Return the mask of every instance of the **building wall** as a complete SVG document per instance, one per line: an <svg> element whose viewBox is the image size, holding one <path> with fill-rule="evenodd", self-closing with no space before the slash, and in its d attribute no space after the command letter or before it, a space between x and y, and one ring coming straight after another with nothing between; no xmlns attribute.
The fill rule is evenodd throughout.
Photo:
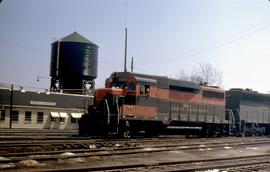
<svg viewBox="0 0 270 172"><path fill-rule="evenodd" d="M73 130L77 130L78 128L78 119L74 118L72 119L71 113L84 113L82 109L52 109L36 108L22 107L15 107L14 106L13 111L17 111L19 112L18 117L18 121L12 121L11 128L24 128L51 129L60 129ZM4 120L0 120L0 128L10 128L10 112L9 107L7 108L0 108L1 111L5 111L5 116ZM68 117L66 118L61 119L60 117L54 118L51 116L51 112L63 112L67 113ZM26 120L25 117L25 112L27 111L31 112L31 121ZM38 117L38 112L43 112L43 122L39 122L37 119Z"/></svg>
<svg viewBox="0 0 270 172"><path fill-rule="evenodd" d="M23 92L16 90L11 91L10 89L0 89L0 112L4 111L6 115L0 114L0 128L10 128L10 108L12 105L12 111L18 111L18 120L16 121L13 120L11 124L11 128L26 128L49 129L55 129L74 130L78 130L78 119L73 119L71 113L77 113L84 114L88 107L92 102L93 98L83 95L52 93L48 94L29 91ZM64 112L67 114L67 118L56 117L58 118L53 118L51 112ZM38 121L38 112L43 112L43 121ZM31 113L31 115L28 114L28 118L25 118L26 115L26 111ZM29 116L31 116L31 121L29 121Z"/></svg>
<svg viewBox="0 0 270 172"><path fill-rule="evenodd" d="M24 107L24 108L19 107L15 107L14 106L13 111L17 111L19 112L18 117L18 121L12 121L11 128L27 128L48 129L58 129L77 130L78 128L78 119L74 118L72 119L71 113L83 113L83 109L75 109L71 110L65 109L44 109ZM0 128L10 128L10 112L9 108L0 108L1 111L5 111L5 116L4 120L0 120ZM63 112L67 113L68 117L62 119L58 117L54 119L51 115L51 112ZM27 121L25 118L25 112L27 111L31 112L31 121ZM43 121L41 122L37 121L38 112L43 112Z"/></svg>

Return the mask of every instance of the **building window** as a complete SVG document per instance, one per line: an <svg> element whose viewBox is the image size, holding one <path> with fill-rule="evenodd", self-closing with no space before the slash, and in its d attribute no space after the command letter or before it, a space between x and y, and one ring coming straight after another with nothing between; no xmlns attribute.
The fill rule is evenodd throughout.
<svg viewBox="0 0 270 172"><path fill-rule="evenodd" d="M56 122L56 118L51 116L51 122Z"/></svg>
<svg viewBox="0 0 270 172"><path fill-rule="evenodd" d="M25 123L31 123L31 115L32 117L31 113L32 115L31 111L26 111L25 114Z"/></svg>
<svg viewBox="0 0 270 172"><path fill-rule="evenodd" d="M43 117L44 119L44 113L42 112L38 112L37 115L37 123L43 123L43 119L44 121Z"/></svg>
<svg viewBox="0 0 270 172"><path fill-rule="evenodd" d="M0 121L5 121L5 110L0 110Z"/></svg>
<svg viewBox="0 0 270 172"><path fill-rule="evenodd" d="M60 118L60 123L64 123L65 122L65 118L61 117Z"/></svg>
<svg viewBox="0 0 270 172"><path fill-rule="evenodd" d="M72 117L71 118L71 123L77 123L77 119Z"/></svg>
<svg viewBox="0 0 270 172"><path fill-rule="evenodd" d="M14 122L18 123L19 119L19 111L12 111L12 112L11 116L12 114L11 118L12 122Z"/></svg>

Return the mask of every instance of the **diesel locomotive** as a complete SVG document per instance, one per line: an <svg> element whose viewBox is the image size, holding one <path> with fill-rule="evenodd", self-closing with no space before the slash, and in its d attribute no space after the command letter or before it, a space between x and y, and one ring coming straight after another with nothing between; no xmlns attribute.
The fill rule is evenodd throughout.
<svg viewBox="0 0 270 172"><path fill-rule="evenodd" d="M224 135L228 135L234 125L232 123L233 119L232 114L234 112L225 109L225 90L215 87L204 86L191 82L172 79L165 76L158 76L126 72L113 72L105 82L105 88L96 89L93 104L89 106L88 114L83 115L79 122L79 131L80 135L106 135L115 134L127 137L134 135L157 135L167 130L176 130L183 134L188 135L193 134L203 136Z"/></svg>
<svg viewBox="0 0 270 172"><path fill-rule="evenodd" d="M230 109L233 115L233 122L235 126L231 132L237 135L270 135L270 94L265 94L259 93L250 89L231 89L226 92L226 109Z"/></svg>

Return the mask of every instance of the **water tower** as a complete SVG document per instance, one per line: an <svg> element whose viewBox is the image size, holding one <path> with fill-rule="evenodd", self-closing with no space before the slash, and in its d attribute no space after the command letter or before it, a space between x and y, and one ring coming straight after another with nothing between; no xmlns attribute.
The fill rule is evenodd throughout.
<svg viewBox="0 0 270 172"><path fill-rule="evenodd" d="M51 90L61 91L61 92L77 94L88 94L94 89L95 85L94 81L97 77L98 57L98 46L92 42L82 36L76 32L75 32L67 36L52 43L51 48L51 64L50 68L51 84Z"/></svg>

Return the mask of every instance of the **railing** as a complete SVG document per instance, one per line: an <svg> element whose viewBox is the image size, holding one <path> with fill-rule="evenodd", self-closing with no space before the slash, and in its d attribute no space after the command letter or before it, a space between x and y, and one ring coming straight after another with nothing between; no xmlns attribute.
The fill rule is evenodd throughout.
<svg viewBox="0 0 270 172"><path fill-rule="evenodd" d="M41 92L45 93L49 91L48 89L35 87L24 86L20 85L8 84L4 83L0 83L0 89L4 89L11 90L11 89L13 85L13 90L16 91L14 90L18 91L25 92L27 91L32 92L43 93Z"/></svg>
<svg viewBox="0 0 270 172"><path fill-rule="evenodd" d="M18 85L4 83L0 83L0 89L10 90L14 91L29 92L42 93L50 94L51 93L68 94L72 94L72 92L76 93L77 92L81 92L84 90L82 89L52 89L52 90L44 88L34 87ZM80 94L78 95L83 95L93 97L94 93L94 90L88 90L87 94Z"/></svg>

